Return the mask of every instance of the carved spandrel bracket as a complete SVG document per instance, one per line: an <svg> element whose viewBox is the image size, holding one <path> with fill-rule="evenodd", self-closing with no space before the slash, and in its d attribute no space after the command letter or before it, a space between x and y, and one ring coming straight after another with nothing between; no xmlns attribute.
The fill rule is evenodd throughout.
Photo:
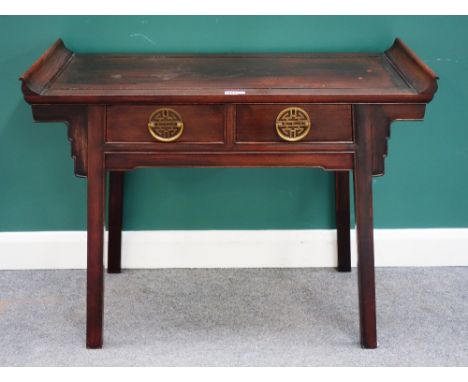
<svg viewBox="0 0 468 382"><path fill-rule="evenodd" d="M372 172L374 176L380 176L384 174L385 166L385 158L388 152L388 140L390 136L390 127L392 122L400 120L423 120L425 111L425 104L385 104L381 105L365 104L354 105L354 118L355 134L360 134L360 126L366 123L371 124L372 138L372 149L373 155Z"/></svg>
<svg viewBox="0 0 468 382"><path fill-rule="evenodd" d="M40 105L32 105L33 118L37 122L65 122L68 126L68 138L71 143L71 155L74 160L74 171L76 176L83 177L87 177L87 107L80 105L52 105L42 104Z"/></svg>

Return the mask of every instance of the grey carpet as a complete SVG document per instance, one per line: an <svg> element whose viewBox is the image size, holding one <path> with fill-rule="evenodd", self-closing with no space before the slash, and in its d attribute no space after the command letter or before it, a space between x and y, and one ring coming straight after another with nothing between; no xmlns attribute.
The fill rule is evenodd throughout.
<svg viewBox="0 0 468 382"><path fill-rule="evenodd" d="M384 268L377 270L377 290L379 349L365 351L359 347L356 270L351 274L340 274L331 269L182 269L125 271L119 275L106 275L104 348L100 350L86 350L84 344L85 322L85 271L0 271L0 365L58 365L84 365L109 366L113 365L196 366L412 366L449 365L468 366L468 268Z"/></svg>

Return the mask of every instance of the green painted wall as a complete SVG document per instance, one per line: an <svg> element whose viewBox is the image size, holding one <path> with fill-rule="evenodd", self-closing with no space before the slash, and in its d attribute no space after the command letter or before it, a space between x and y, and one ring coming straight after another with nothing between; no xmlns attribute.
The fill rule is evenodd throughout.
<svg viewBox="0 0 468 382"><path fill-rule="evenodd" d="M0 231L47 230L80 230L85 228L86 181L73 176L73 165L65 126L60 124L33 124L29 106L22 99L18 77L57 37L62 37L72 50L86 52L111 51L142 52L230 52L381 51L390 46L395 36L403 38L440 76L439 91L428 108L425 122L400 122L393 125L385 176L375 179L375 223L377 227L468 227L468 17L0 17ZM334 227L332 174L310 169L146 169L133 172L127 177L125 208L125 229L234 229L323 228Z"/></svg>

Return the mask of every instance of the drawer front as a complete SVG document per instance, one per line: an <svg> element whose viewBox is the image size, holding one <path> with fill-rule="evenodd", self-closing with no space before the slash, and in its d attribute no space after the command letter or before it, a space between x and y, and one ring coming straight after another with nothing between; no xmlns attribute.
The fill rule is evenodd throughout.
<svg viewBox="0 0 468 382"><path fill-rule="evenodd" d="M237 105L236 114L236 141L240 143L269 142L283 142L292 144L296 142L349 142L353 140L351 113L351 105L333 105L299 104L289 105L258 104L254 105Z"/></svg>
<svg viewBox="0 0 468 382"><path fill-rule="evenodd" d="M225 117L223 105L117 105L107 107L107 119L106 142L151 143L160 144L175 143L223 143L225 134Z"/></svg>

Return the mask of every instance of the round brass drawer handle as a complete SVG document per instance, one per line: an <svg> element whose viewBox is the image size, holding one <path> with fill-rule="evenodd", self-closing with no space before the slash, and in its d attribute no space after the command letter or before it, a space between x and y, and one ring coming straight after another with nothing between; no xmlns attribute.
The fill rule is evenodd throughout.
<svg viewBox="0 0 468 382"><path fill-rule="evenodd" d="M284 140L292 142L302 140L308 133L310 129L311 125L309 117L306 111L298 107L290 107L281 111L278 115L276 119L276 130L279 136Z"/></svg>
<svg viewBox="0 0 468 382"><path fill-rule="evenodd" d="M149 119L148 125L148 129L151 135L157 140L163 142L172 142L178 139L182 135L184 128L184 124L181 117L179 113L172 109L168 108L159 108L152 113Z"/></svg>

